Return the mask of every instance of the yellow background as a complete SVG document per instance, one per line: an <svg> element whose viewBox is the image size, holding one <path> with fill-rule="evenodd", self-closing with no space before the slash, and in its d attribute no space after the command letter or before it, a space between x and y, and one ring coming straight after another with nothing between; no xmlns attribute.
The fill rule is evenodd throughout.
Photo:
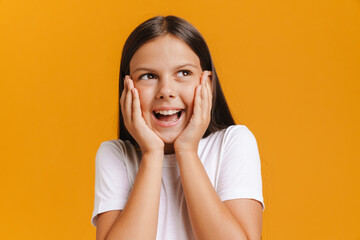
<svg viewBox="0 0 360 240"><path fill-rule="evenodd" d="M100 142L117 138L118 110L118 77L121 49L128 35L141 22L153 16L174 14L187 19L203 34L210 48L225 94L238 123L248 126L257 139L262 163L263 191L266 208L264 213L263 240L302 239L360 239L359 223L360 219L359 109L360 79L360 0L315 0L191 1L130 1L58 0L54 1L0 0L0 40L1 162L0 239L95 239L95 229L90 223L94 200L95 155Z"/></svg>

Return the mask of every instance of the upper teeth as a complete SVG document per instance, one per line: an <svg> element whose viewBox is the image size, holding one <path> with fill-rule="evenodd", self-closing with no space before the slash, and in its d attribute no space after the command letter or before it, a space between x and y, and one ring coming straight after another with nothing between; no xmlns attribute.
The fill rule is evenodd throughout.
<svg viewBox="0 0 360 240"><path fill-rule="evenodd" d="M155 113L158 113L156 114L160 113L162 115L172 115L181 111L182 110L158 110L160 111L155 111Z"/></svg>

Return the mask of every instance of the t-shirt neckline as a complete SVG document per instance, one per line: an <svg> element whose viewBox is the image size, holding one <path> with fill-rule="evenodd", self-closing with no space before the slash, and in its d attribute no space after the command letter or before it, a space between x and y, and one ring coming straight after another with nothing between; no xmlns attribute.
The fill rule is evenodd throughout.
<svg viewBox="0 0 360 240"><path fill-rule="evenodd" d="M173 167L177 166L177 162L175 153L173 154L164 154L163 165L163 167Z"/></svg>

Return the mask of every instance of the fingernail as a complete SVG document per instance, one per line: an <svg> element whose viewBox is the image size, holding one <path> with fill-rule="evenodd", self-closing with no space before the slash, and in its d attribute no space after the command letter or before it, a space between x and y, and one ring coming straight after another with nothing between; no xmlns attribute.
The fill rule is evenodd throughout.
<svg viewBox="0 0 360 240"><path fill-rule="evenodd" d="M211 75L209 70L208 72L207 70L207 74L206 74L208 78L210 75Z"/></svg>

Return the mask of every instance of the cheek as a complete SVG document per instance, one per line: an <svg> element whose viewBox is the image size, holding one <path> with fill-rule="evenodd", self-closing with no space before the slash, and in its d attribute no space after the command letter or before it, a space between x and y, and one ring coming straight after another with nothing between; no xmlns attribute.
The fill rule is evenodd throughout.
<svg viewBox="0 0 360 240"><path fill-rule="evenodd" d="M183 100L190 109L193 107L194 100L195 94L196 85L192 85L190 86L184 87L182 93L182 98Z"/></svg>
<svg viewBox="0 0 360 240"><path fill-rule="evenodd" d="M151 97L149 93L150 92L143 89L139 88L138 89L139 97L140 101L140 105L142 110L143 111L148 109L151 102Z"/></svg>

